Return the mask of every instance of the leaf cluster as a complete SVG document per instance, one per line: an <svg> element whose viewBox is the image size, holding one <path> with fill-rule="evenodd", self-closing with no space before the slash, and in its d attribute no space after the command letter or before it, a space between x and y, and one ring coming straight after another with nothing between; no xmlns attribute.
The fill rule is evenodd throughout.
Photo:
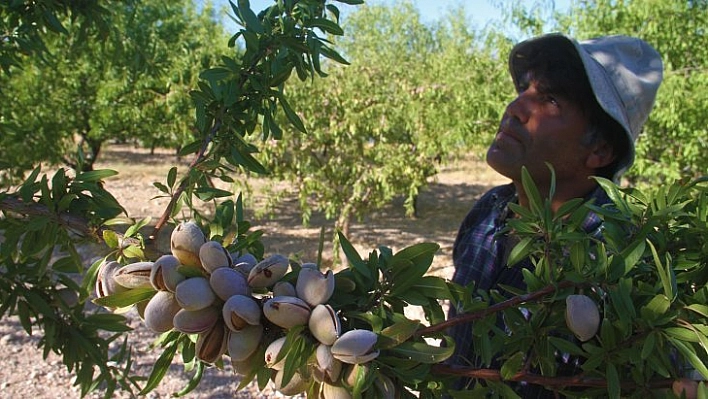
<svg viewBox="0 0 708 399"><path fill-rule="evenodd" d="M81 236L88 236L105 219L116 215L123 210L113 196L104 190L101 183L102 179L112 176L116 172L105 170L81 173L71 176L63 169L58 170L50 179L37 168L16 191L0 193L0 230L3 234L0 249L0 316L17 316L27 335L41 334L38 344L45 358L51 353L59 354L68 371L76 375L75 383L83 396L101 386L108 398L116 388L131 391L137 384L128 375L132 362L127 341L120 342L123 333L129 330L123 316L110 314L87 306L86 300L92 287L81 286L79 278L84 270L82 257L76 248Z"/></svg>
<svg viewBox="0 0 708 399"><path fill-rule="evenodd" d="M648 193L633 189L620 189L610 181L597 179L612 201L604 206L578 200L570 201L555 212L550 209L553 190L545 197L537 191L528 173L524 173L523 183L529 199L529 208L512 207L518 218L509 222L507 233L520 238L510 255L510 268L521 259L530 259L533 267L522 270L527 290L505 287L489 293L496 303L527 298L532 294L555 286L551 293L507 307L497 307L507 329L499 328L496 314L485 317L473 325L475 355L479 357L478 366L499 368L500 381L532 381L572 397L600 396L617 397L639 397L655 393L657 388L670 386L673 380L684 377L705 380L708 376L708 323L705 301L708 292L706 270L708 191L705 178L684 183L678 182ZM592 298L599 308L601 320L598 334L583 343L576 339L566 323L565 298L574 294L583 294ZM582 231L582 222L591 211L603 218L602 236ZM577 365L569 376L561 373L562 356L571 358ZM494 387L495 393L507 392L508 388L491 381L478 386ZM671 396L667 390L660 395Z"/></svg>

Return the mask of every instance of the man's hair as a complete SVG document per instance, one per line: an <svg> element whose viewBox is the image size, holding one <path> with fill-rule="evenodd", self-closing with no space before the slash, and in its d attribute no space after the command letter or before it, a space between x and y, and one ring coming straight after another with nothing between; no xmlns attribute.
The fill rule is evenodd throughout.
<svg viewBox="0 0 708 399"><path fill-rule="evenodd" d="M596 175L607 178L612 179L620 161L629 150L629 142L621 125L605 112L598 103L593 92L583 65L575 50L569 45L539 46L531 54L525 54L523 58L517 60L518 69L530 72L536 82L544 92L555 94L577 105L588 118L588 128L583 143L588 146L604 141L611 147L615 158L611 163L597 170Z"/></svg>

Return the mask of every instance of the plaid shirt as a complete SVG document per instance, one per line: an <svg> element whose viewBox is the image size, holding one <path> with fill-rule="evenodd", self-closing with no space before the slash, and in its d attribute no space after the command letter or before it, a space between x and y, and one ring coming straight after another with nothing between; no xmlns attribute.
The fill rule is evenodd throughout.
<svg viewBox="0 0 708 399"><path fill-rule="evenodd" d="M498 234L505 226L506 220L511 213L508 208L507 203L517 201L515 186L510 184L492 188L475 204L462 223L453 248L453 260L455 268L453 281L464 286L475 284L476 290L488 291L492 289L498 289L503 293L499 285L507 285L519 288L525 288L521 271L523 268L534 269L528 258L511 267L506 266L506 258L516 242L505 235ZM477 366L473 354L471 324L453 326L449 333L456 343L455 353L450 361L455 364ZM583 230L600 238L602 220L595 214L591 212L583 223ZM595 199L595 205L601 205L611 202L604 191L599 186L584 199ZM543 397L551 393L534 386L527 386L522 389L532 389L534 393L523 391L523 398ZM449 317L454 316L458 310L451 307Z"/></svg>

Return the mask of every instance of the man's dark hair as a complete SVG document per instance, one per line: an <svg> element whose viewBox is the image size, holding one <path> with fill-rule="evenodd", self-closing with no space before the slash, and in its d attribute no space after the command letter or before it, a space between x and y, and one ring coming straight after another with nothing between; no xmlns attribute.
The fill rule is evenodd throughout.
<svg viewBox="0 0 708 399"><path fill-rule="evenodd" d="M620 124L607 114L598 103L589 82L583 65L575 49L569 44L560 44L556 42L550 45L543 45L533 46L533 50L521 55L516 62L516 71L529 71L542 91L559 96L577 105L588 118L589 126L584 143L590 145L602 140L612 148L615 158L613 162L597 170L596 175L607 178L612 179L617 169L617 164L629 150L629 144L626 134ZM519 79L519 84L524 84L524 79Z"/></svg>

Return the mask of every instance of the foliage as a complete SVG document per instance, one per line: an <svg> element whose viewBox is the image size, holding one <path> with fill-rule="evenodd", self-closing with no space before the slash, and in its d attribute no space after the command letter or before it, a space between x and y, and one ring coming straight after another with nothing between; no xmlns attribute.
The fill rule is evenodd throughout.
<svg viewBox="0 0 708 399"><path fill-rule="evenodd" d="M80 3L61 2L46 0L28 2L19 0L13 0L0 3L0 32L4 32L0 38L0 66L5 74L9 74L13 69L21 68L25 57L47 61L48 50L45 44L45 33L50 32L60 34L68 33L67 29L62 20L67 19L78 21L82 29L77 33L85 40L109 31L109 23L106 18L108 14L107 9L97 1L84 1ZM113 6L111 0L102 2L107 6Z"/></svg>
<svg viewBox="0 0 708 399"><path fill-rule="evenodd" d="M16 178L37 162L67 165L80 170L91 170L99 155L103 143L109 140L140 142L152 147L156 145L179 147L192 140L191 115L192 104L188 92L195 87L199 72L210 66L226 40L222 29L212 17L213 10L207 7L198 15L191 1L160 2L148 0L114 7L106 17L113 27L105 33L105 41L87 40L81 33L85 26L81 21L63 21L67 35L48 37L44 43L53 56L43 63L27 63L24 69L6 78L5 94L14 98L0 106L1 151L5 178ZM221 47L212 43L223 43Z"/></svg>
<svg viewBox="0 0 708 399"><path fill-rule="evenodd" d="M445 23L432 27L423 24L419 13L410 2L400 2L393 6L367 6L350 14L347 23L348 35L338 42L352 65L330 70L330 79L291 85L287 91L293 102L299 105L308 133L289 132L289 140L264 146L264 157L272 176L295 184L305 224L313 211L322 212L327 218L336 220L335 227L346 234L350 220L360 219L398 197L404 197L406 215L414 215L417 196L437 170L437 165L461 154L460 149L485 142L498 122L500 109L498 105L510 92L505 73L498 68L498 58L477 43L485 37L468 28L461 16L464 12L451 13Z"/></svg>
<svg viewBox="0 0 708 399"><path fill-rule="evenodd" d="M116 174L107 170L82 173L72 177L64 170L57 171L50 179L36 168L14 194L0 193L2 244L0 255L2 270L0 274L0 316L17 315L25 332L30 335L40 334L42 338L38 342L45 359L51 352L60 355L67 370L74 373L82 396L102 384L108 398L117 387L131 392L137 383L125 374L132 367L128 343L124 340L117 351L112 347L128 329L124 316L108 314L88 305L89 290L79 285L83 269L82 260L77 249L81 239L102 220L116 215L123 210L113 196L101 188L100 180Z"/></svg>
<svg viewBox="0 0 708 399"><path fill-rule="evenodd" d="M497 381L528 381L554 389L569 397L642 397L648 394L671 397L669 392L657 393L657 388L670 386L671 380L684 376L701 379L708 378L706 342L708 309L705 305L708 231L708 180L704 178L687 183L678 182L651 193L619 188L607 180L598 180L612 200L611 206L600 207L580 200L569 201L555 213L551 211L549 198L554 193L542 194L537 191L529 175L524 174L524 185L530 200L529 209L513 205L513 211L520 217L509 222L508 231L520 238L510 255L509 265L529 256L534 270L524 270L525 291L502 286L499 292L481 293L483 303L487 295L497 304L471 312L480 317L460 316L475 320L473 330L475 355L479 357L477 367L498 367ZM566 297L575 294L586 294L597 304L601 317L599 332L584 343L576 339L566 323ZM580 224L591 210L604 219L604 239L600 242L583 231ZM560 375L558 352L579 359L580 366L576 375ZM478 380L470 389L511 395L507 388L495 381ZM502 314L508 330L497 329L497 311ZM462 307L469 309L479 308L479 298L473 298ZM456 375L483 376L482 369Z"/></svg>

